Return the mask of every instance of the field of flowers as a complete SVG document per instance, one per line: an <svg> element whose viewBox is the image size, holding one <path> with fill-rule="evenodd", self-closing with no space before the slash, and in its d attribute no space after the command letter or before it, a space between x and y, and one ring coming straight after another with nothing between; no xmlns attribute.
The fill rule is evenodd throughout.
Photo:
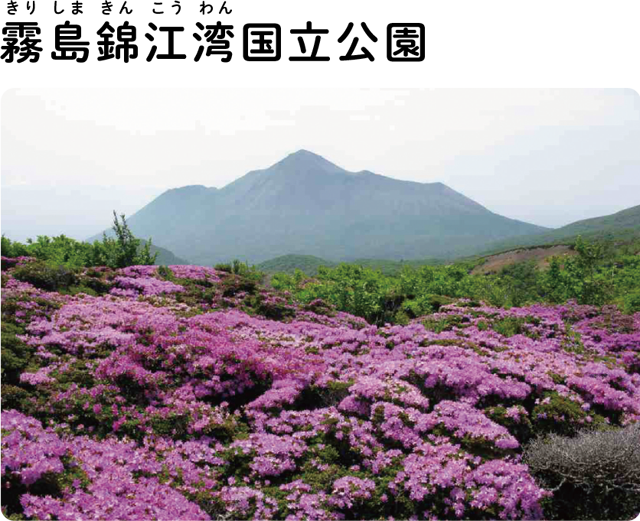
<svg viewBox="0 0 640 521"><path fill-rule="evenodd" d="M622 315L615 309L573 305L500 309L462 300L404 325L377 327L319 301L297 306L287 294L278 294L235 274L197 266L135 266L119 270L87 268L67 288L51 291L28 282L31 259L3 259L2 286L3 361L2 392L2 508L5 515L33 519L207 520L211 519L504 518L542 519L554 496L537 482L522 458L523 446L536 436L551 433L570 435L590 426L621 426L640 420L640 315Z"/></svg>

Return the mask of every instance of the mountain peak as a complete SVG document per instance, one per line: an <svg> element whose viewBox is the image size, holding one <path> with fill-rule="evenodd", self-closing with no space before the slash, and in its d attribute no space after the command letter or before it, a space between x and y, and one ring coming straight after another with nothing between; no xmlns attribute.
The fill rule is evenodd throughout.
<svg viewBox="0 0 640 521"><path fill-rule="evenodd" d="M291 171L320 171L326 173L344 173L344 170L316 153L303 149L301 149L290 154L276 164L272 166L272 169Z"/></svg>
<svg viewBox="0 0 640 521"><path fill-rule="evenodd" d="M189 187L162 195L129 219L132 231L141 238L152 237L164 246L196 263L211 264L237 258L251 262L259 262L290 252L337 260L361 258L414 259L430 257L444 258L474 253L491 241L545 231L537 227L505 218L491 212L479 204L444 185L402 181L364 171L351 173L315 153L302 149L294 152L267 168L250 172L220 190L211 191L201 187Z"/></svg>
<svg viewBox="0 0 640 521"><path fill-rule="evenodd" d="M288 155L291 156L298 156L305 157L318 158L325 159L319 155L315 153L305 149L300 149L295 152L292 153Z"/></svg>

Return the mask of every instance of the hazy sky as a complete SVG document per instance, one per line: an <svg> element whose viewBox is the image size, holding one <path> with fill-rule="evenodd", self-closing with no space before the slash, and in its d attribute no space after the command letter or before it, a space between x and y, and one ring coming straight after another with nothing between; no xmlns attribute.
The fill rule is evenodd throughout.
<svg viewBox="0 0 640 521"><path fill-rule="evenodd" d="M112 208L130 215L167 189L192 184L221 187L253 169L266 168L297 149L306 148L351 171L370 170L393 178L423 182L441 181L499 214L546 226L557 227L579 219L602 215L640 204L640 97L631 90L280 90L258 89L231 90L113 90L8 91L2 98L2 233L19 240L40 234L64 234L83 239L108 226Z"/></svg>

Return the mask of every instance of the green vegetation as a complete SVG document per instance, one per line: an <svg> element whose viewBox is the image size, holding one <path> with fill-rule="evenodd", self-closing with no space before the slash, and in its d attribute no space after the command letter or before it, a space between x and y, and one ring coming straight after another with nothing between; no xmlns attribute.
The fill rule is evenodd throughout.
<svg viewBox="0 0 640 521"><path fill-rule="evenodd" d="M124 215L119 216L114 211L114 220L113 227L114 237L109 237L104 233L102 241L96 241L92 244L74 240L63 235L51 238L47 236L39 236L36 241L28 240L26 244L14 242L3 236L1 245L2 256L13 258L23 256L33 257L52 266L63 266L67 268L74 268L104 266L112 268L121 268L133 265L153 265L156 261L158 253L151 253L152 246L151 241L145 241L135 238L128 225Z"/></svg>
<svg viewBox="0 0 640 521"><path fill-rule="evenodd" d="M257 268L268 274L283 273L293 274L297 269L308 275L313 276L317 274L320 267L335 268L339 263L331 261L310 255L299 255L292 254L281 256L258 264ZM396 275L400 273L403 268L408 266L416 268L426 265L442 265L446 262L441 259L428 259L420 260L400 261L380 259L357 259L349 262L350 264L381 271L385 275Z"/></svg>
<svg viewBox="0 0 640 521"><path fill-rule="evenodd" d="M220 263L214 266L215 269L220 271L225 272L250 281L256 283L256 284L262 281L264 277L264 273L256 267L251 266L247 263L242 262L238 260L235 260L231 263Z"/></svg>
<svg viewBox="0 0 640 521"><path fill-rule="evenodd" d="M561 303L573 300L581 304L601 305L616 303L628 314L640 310L640 242L616 246L602 242L591 243L578 238L573 246L576 255L551 259L549 270L541 270L532 262L513 264L502 269L499 273L489 275L471 274L478 261L442 266L403 266L397 274L387 275L381 271L354 264L341 264L335 267L318 267L316 276L310 277L298 269L293 274L281 273L274 274L270 282L274 288L290 292L298 299L307 304L320 299L333 305L338 309L364 318L373 323L405 323L410 319L436 311L449 298L470 300L472 305L482 302L500 307L521 306L536 303ZM506 330L517 329L514 324L505 324Z"/></svg>
<svg viewBox="0 0 640 521"><path fill-rule="evenodd" d="M438 311L440 306L465 298L471 307L479 306L481 302L498 307L518 307L535 303L559 304L572 300L582 304L598 305L615 304L626 313L640 312L640 240L623 244L604 241L588 242L579 237L572 246L575 254L551 258L548 269L543 269L533 261L520 262L505 266L498 273L482 274L473 271L484 259L468 260L449 265L427 264L428 260L406 262L396 261L362 260L351 263L334 264L312 256L288 255L255 267L239 261L215 265L216 269L233 275L226 279L224 291L226 298L241 293L254 294L264 279L265 272L272 274L270 282L274 289L288 292L289 296L311 309L330 307L361 317L374 324L396 323L405 324L412 319ZM51 238L42 236L24 244L2 237L2 256L7 257L31 256L39 260L16 269L15 277L42 289L67 293L101 294L105 291L93 278L79 275L78 268L104 266L116 269L133 265L148 265L156 263L157 253L151 253L152 244L133 237L124 216L119 217L114 213L113 237L104 235L102 240L89 244L61 236ZM519 324L504 323L504 336L518 334ZM287 309L263 309L263 315L287 315ZM429 326L438 329L448 325L437 322ZM265 306L256 301L255 307ZM306 267L306 274L299 266Z"/></svg>
<svg viewBox="0 0 640 521"><path fill-rule="evenodd" d="M301 255L291 254L278 257L258 264L256 267L267 274L282 273L294 274L297 269L308 275L317 275L319 267L336 267L337 263L330 261L311 255Z"/></svg>

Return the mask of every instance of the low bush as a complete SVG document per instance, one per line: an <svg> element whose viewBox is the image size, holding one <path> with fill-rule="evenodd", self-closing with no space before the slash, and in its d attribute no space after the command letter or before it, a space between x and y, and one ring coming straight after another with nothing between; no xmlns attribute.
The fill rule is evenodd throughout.
<svg viewBox="0 0 640 521"><path fill-rule="evenodd" d="M17 384L19 381L19 375L28 366L34 351L17 337L25 332L15 325L3 320L2 325L1 333L2 384Z"/></svg>
<svg viewBox="0 0 640 521"><path fill-rule="evenodd" d="M21 281L30 283L37 288L49 291L58 291L67 289L76 284L78 280L77 272L75 270L68 268L63 265L54 265L41 261L29 262L23 266L16 268L14 275L15 278Z"/></svg>
<svg viewBox="0 0 640 521"><path fill-rule="evenodd" d="M640 424L634 424L624 428L613 430L583 432L573 438L556 435L535 439L525 450L525 460L534 474L545 486L554 491L553 516L557 519L633 519L640 511Z"/></svg>
<svg viewBox="0 0 640 521"><path fill-rule="evenodd" d="M624 296L623 301L622 307L625 313L631 314L635 313L640 312L640 290L639 290Z"/></svg>

